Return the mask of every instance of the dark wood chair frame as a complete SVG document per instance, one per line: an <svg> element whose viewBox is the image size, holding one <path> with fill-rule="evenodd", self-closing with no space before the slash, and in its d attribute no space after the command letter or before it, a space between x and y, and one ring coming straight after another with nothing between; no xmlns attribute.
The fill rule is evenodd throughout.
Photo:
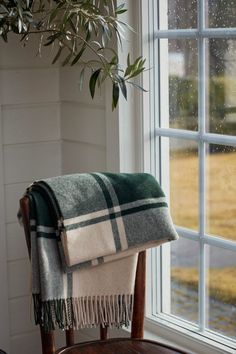
<svg viewBox="0 0 236 354"><path fill-rule="evenodd" d="M137 266L135 283L133 315L131 327L131 339L135 341L139 339L143 339L144 331L144 323L145 301L145 293L146 271L146 252L144 251L139 253ZM44 328L40 327L42 350L42 354L54 354L59 353L59 354L64 352L63 348L56 351L54 335L54 331L45 332ZM30 230L29 207L29 198L26 196L20 200L20 207L21 211L28 250L30 256ZM71 347L75 344L74 335L74 329L69 329L65 331L66 341L66 348ZM168 346L155 342L144 340L142 341L152 343L158 345L159 350L154 353L169 353L168 350L173 353L173 349ZM100 339L104 341L108 339L108 328L103 328L101 325L100 330ZM179 350L174 352L175 353L185 353ZM114 339L109 340L115 343ZM165 351L160 351L161 348Z"/></svg>

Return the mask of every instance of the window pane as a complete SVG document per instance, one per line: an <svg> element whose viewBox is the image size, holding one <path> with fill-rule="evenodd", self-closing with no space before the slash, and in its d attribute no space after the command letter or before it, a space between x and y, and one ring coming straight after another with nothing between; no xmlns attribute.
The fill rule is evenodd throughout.
<svg viewBox="0 0 236 354"><path fill-rule="evenodd" d="M198 319L198 274L199 252L199 246L197 242L191 241L187 239L181 238L179 240L171 244L171 313L178 316L190 321L197 323Z"/></svg>
<svg viewBox="0 0 236 354"><path fill-rule="evenodd" d="M168 19L168 28L171 29L177 29L196 28L197 26L197 0L168 0L168 7L167 11ZM167 29L167 23L165 27L163 23L161 29ZM165 6L165 5L161 4L160 7ZM162 21L160 21L161 23L162 25ZM163 12L162 15L163 17Z"/></svg>
<svg viewBox="0 0 236 354"><path fill-rule="evenodd" d="M229 146L211 144L207 146L208 151L206 160L207 176L207 232L213 234L236 241L236 148Z"/></svg>
<svg viewBox="0 0 236 354"><path fill-rule="evenodd" d="M236 0L206 0L206 16L209 18L205 20L209 27L217 27L221 28L228 27L236 27Z"/></svg>
<svg viewBox="0 0 236 354"><path fill-rule="evenodd" d="M197 41L194 39L191 40L187 39L174 39L168 41L169 72L169 124L171 128L194 130L198 130L198 82L197 78L198 72L198 68Z"/></svg>
<svg viewBox="0 0 236 354"><path fill-rule="evenodd" d="M213 133L223 134L236 135L236 58L235 54L236 50L236 39L209 39L206 43L208 55L208 77L209 77L207 98L208 108L206 113L207 117L207 123L206 130Z"/></svg>
<svg viewBox="0 0 236 354"><path fill-rule="evenodd" d="M216 247L208 246L207 248L209 267L208 271L207 288L208 289L206 303L208 304L207 308L208 326L209 329L216 331L228 336L236 338L236 281L235 283L236 275L236 254L235 252L222 249Z"/></svg>
<svg viewBox="0 0 236 354"><path fill-rule="evenodd" d="M197 144L191 141L180 139L170 139L170 203L172 216L175 224L181 226L196 230L198 229L198 157Z"/></svg>

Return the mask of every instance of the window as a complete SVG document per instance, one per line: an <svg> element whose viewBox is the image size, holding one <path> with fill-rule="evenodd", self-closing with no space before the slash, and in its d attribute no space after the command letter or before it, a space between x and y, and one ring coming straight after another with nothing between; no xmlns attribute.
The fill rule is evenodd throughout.
<svg viewBox="0 0 236 354"><path fill-rule="evenodd" d="M176 326L177 330L196 335L202 341L212 340L216 346L224 345L224 352L233 352L236 347L236 0L150 0L142 2L143 28L143 54L148 57L150 69L144 78L144 86L149 89L150 94L144 97L143 107L144 117L144 169L156 175L169 198L172 216L180 237L179 241L152 251L149 267L151 272L148 317L155 321Z"/></svg>

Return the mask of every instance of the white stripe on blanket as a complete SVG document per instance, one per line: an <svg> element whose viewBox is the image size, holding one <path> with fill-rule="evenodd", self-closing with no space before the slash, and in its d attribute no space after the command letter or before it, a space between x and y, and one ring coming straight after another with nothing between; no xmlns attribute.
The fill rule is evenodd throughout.
<svg viewBox="0 0 236 354"><path fill-rule="evenodd" d="M156 198L142 199L134 202L128 203L121 205L113 207L115 208L106 209L91 213L84 215L78 216L74 218L66 219L64 221L64 225L67 226L71 225L90 220L95 218L109 215L111 213L116 212L120 212L121 210L125 210L143 205L155 203L159 203L166 202L166 198L164 197L159 197L161 198Z"/></svg>
<svg viewBox="0 0 236 354"><path fill-rule="evenodd" d="M51 227L43 226L39 225L38 227L37 225L37 232L50 233L48 234L52 233L55 233L55 228Z"/></svg>
<svg viewBox="0 0 236 354"><path fill-rule="evenodd" d="M117 219L116 217L116 221L118 229L120 240L121 245L121 249L122 251L127 249L128 247L127 239L126 236L125 229L122 217L118 217Z"/></svg>
<svg viewBox="0 0 236 354"><path fill-rule="evenodd" d="M65 256L69 261L70 264L75 264L83 262L103 256L109 254L114 254L116 250L112 229L110 221L106 221L96 224L88 225L84 227L79 229L75 229L68 231L61 236L61 240L64 247Z"/></svg>

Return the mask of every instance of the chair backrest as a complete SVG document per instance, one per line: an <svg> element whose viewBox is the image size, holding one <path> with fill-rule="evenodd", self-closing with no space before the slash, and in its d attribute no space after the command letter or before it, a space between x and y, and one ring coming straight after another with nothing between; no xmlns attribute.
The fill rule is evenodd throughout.
<svg viewBox="0 0 236 354"><path fill-rule="evenodd" d="M143 338L144 328L144 319L145 297L145 291L146 269L146 252L144 251L139 253L137 266L135 283L134 300L133 315L131 327L131 338ZM25 195L20 201L20 206L25 234L29 255L31 247L30 242L30 219L29 215L30 207L29 198ZM43 354L53 354L55 351L55 345L53 331L45 332L43 328L41 328L41 338L42 344ZM73 329L65 330L66 334L66 343L68 347L74 344L74 333ZM100 327L100 339L107 339L107 328Z"/></svg>

